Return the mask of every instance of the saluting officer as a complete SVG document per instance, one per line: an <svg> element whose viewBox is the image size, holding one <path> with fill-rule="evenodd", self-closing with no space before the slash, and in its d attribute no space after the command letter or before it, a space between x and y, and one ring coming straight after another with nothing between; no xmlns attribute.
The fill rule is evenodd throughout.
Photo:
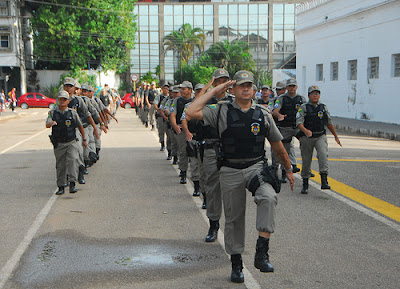
<svg viewBox="0 0 400 289"><path fill-rule="evenodd" d="M341 143L336 132L326 105L319 102L320 96L320 89L316 86L309 86L308 91L309 102L301 106L296 117L296 123L300 131L299 135L300 147L302 158L302 163L303 167L301 173L303 181L302 194L307 194L308 192L309 180L314 147L316 149L321 179L321 189L330 189L327 179L328 171L328 147L325 126L330 130L334 137L336 142L342 147Z"/></svg>
<svg viewBox="0 0 400 289"><path fill-rule="evenodd" d="M272 114L277 120L277 125L283 137L282 141L287 152L288 152L293 169L293 173L297 173L301 170L297 168L297 160L295 155L294 148L291 144L293 137L297 134L298 130L296 126L296 115L298 110L302 104L306 102L305 98L297 93L297 81L293 78L288 80L286 84L287 91L288 92L280 96L279 96L275 103L274 108ZM282 170L282 179L284 183L286 179L285 170Z"/></svg>
<svg viewBox="0 0 400 289"><path fill-rule="evenodd" d="M77 161L79 157L78 154L78 147L76 135L76 129L78 129L84 138L83 144L85 148L87 144L85 137L85 133L79 116L76 111L68 107L70 100L70 96L68 92L62 90L58 93L57 104L54 109L50 110L46 122L46 128L52 128L52 133L50 137L54 147L54 154L56 159L57 181L58 190L55 195L60 195L64 194L64 188L67 182L69 181L69 192L72 193L76 193L75 183L78 175L78 168ZM69 180L68 181L67 178L68 173Z"/></svg>
<svg viewBox="0 0 400 289"><path fill-rule="evenodd" d="M265 107L255 104L252 100L252 90L253 76L250 71L237 71L232 81L227 82L216 87L202 96L195 99L193 103L187 108L187 115L194 118L203 119L205 124L217 128L220 137L222 158L220 173L220 179L225 218L225 250L231 255L232 269L230 281L240 283L244 282L242 259L240 254L244 251L245 229L246 187L254 193L254 200L257 205L257 216L256 225L259 235L257 242L254 266L262 272L273 272L273 268L269 261L269 239L275 228L275 207L277 203L278 179L274 180L267 166L265 166L264 149L265 138L267 138L276 153L287 171L288 178L293 189L294 179L290 162L281 141L282 137L271 117L270 113ZM226 90L230 85L234 85L233 90L236 99L231 103L205 106L208 100Z"/></svg>

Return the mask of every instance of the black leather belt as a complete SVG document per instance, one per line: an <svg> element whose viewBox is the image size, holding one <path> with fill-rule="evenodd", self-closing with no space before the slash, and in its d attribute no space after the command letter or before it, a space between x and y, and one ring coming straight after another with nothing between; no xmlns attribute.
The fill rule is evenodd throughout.
<svg viewBox="0 0 400 289"><path fill-rule="evenodd" d="M249 167L263 160L264 158L264 156L262 156L259 158L251 161L245 162L232 162L225 160L222 161L222 166L224 166L237 169L244 169Z"/></svg>

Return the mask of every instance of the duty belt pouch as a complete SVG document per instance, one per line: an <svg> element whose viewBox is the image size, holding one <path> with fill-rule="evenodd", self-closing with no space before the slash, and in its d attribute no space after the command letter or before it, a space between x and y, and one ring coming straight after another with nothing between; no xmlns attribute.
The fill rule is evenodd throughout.
<svg viewBox="0 0 400 289"><path fill-rule="evenodd" d="M261 184L265 182L270 184L274 189L276 193L279 193L281 188L281 184L276 173L272 169L268 164L267 162L264 162L263 168L261 172L257 173L248 183L247 188L252 194L254 196L256 191L259 187Z"/></svg>
<svg viewBox="0 0 400 289"><path fill-rule="evenodd" d="M186 148L187 156L190 157L196 157L197 152L195 151L197 151L196 146L193 142L186 141Z"/></svg>

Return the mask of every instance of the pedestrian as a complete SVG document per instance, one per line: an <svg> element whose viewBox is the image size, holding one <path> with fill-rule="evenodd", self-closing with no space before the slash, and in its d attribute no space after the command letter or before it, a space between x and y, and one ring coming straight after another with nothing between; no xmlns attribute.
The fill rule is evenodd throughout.
<svg viewBox="0 0 400 289"><path fill-rule="evenodd" d="M79 157L78 154L78 146L76 134L76 130L77 128L82 135L84 148L87 144L85 134L82 123L76 111L68 107L70 100L70 94L63 90L59 92L55 109L50 110L46 122L46 128L52 128L52 132L50 138L54 148L54 153L56 160L57 182L58 190L55 195L60 195L64 194L64 188L69 180L69 193L76 193L75 183L77 179L78 171L78 166L77 161ZM67 173L69 178L67 181Z"/></svg>
<svg viewBox="0 0 400 289"><path fill-rule="evenodd" d="M17 105L16 92L16 88L14 87L8 94L10 98L10 107L14 113L16 113L15 108Z"/></svg>
<svg viewBox="0 0 400 289"><path fill-rule="evenodd" d="M2 88L0 95L0 111L3 112L5 111L5 94L3 89Z"/></svg>
<svg viewBox="0 0 400 289"><path fill-rule="evenodd" d="M302 194L308 194L309 181L314 147L316 149L320 175L321 177L321 189L330 189L327 179L328 171L328 146L325 126L330 130L338 144L342 146L338 136L336 132L326 105L319 102L320 98L320 89L316 86L310 86L308 89L308 94L309 102L301 106L296 117L296 124L300 131L298 135L300 143L300 147L302 158L302 163L303 167L301 171L301 176L303 180Z"/></svg>
<svg viewBox="0 0 400 289"><path fill-rule="evenodd" d="M203 95L195 99L186 112L189 117L203 120L206 125L210 125L217 129L221 144L219 153L220 181L225 218L225 230L224 234L226 252L231 256L232 269L231 274L231 281L237 283L244 283L243 267L241 255L244 251L245 229L246 187L252 192L257 208L256 227L259 233L256 249L254 266L262 272L273 272L275 268L270 264L268 255L270 237L275 227L275 207L277 203L277 196L275 192L279 192L279 180L272 175L265 159L265 137L269 141L287 171L287 176L293 191L294 180L292 169L287 153L281 141L282 137L269 112L265 107L255 104L252 98L253 93L252 86L254 79L252 73L244 70L236 72L233 80L219 85ZM215 104L206 106L207 101L215 95L219 94L226 90L232 84L235 98L232 103Z"/></svg>
<svg viewBox="0 0 400 289"><path fill-rule="evenodd" d="M287 91L284 95L279 96L275 103L274 108L272 114L277 120L277 125L283 137L282 141L287 152L290 158L290 161L293 167L293 173L299 172L300 170L297 166L297 159L294 150L294 146L291 145L293 138L298 132L296 125L296 115L301 105L306 102L305 98L297 93L297 82L294 78L287 80L286 87ZM284 169L282 171L282 183L286 182L286 173Z"/></svg>

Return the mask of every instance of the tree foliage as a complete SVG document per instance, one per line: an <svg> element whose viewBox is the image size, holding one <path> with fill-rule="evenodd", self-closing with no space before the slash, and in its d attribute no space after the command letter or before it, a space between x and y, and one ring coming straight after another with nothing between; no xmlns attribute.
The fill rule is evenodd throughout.
<svg viewBox="0 0 400 289"><path fill-rule="evenodd" d="M251 54L249 44L245 42L234 41L230 43L229 41L225 40L212 45L209 49L204 52L199 61L203 65L209 65L221 68L225 68L229 73L232 77L237 71L242 70L246 70L254 72L255 66L255 62Z"/></svg>
<svg viewBox="0 0 400 289"><path fill-rule="evenodd" d="M203 66L201 65L197 62L193 63L195 64L189 65L183 65L181 69L177 70L174 75L175 80L176 80L180 83L184 81L185 80L192 82L193 86L199 83L206 84L212 77L213 72L217 69L217 67L211 66Z"/></svg>
<svg viewBox="0 0 400 289"><path fill-rule="evenodd" d="M34 7L31 22L34 40L35 59L43 66L57 64L65 69L78 70L90 66L94 68L100 67L105 70L115 70L119 72L126 71L129 67L130 59L129 52L133 47L137 28L135 15L133 15L134 1L128 0L52 0L53 5L40 4Z"/></svg>
<svg viewBox="0 0 400 289"><path fill-rule="evenodd" d="M196 48L200 50L204 50L205 40L205 36L204 31L200 28L193 28L190 24L186 23L181 26L177 31L173 31L169 34L165 36L164 42L165 50L167 51L169 50L176 51L180 60L183 65L188 63L194 52Z"/></svg>
<svg viewBox="0 0 400 289"><path fill-rule="evenodd" d="M159 81L157 78L158 77L154 77L152 72L150 71L149 70L146 74L142 75L141 80L141 82L145 82L150 83L153 81L155 81L158 85Z"/></svg>

